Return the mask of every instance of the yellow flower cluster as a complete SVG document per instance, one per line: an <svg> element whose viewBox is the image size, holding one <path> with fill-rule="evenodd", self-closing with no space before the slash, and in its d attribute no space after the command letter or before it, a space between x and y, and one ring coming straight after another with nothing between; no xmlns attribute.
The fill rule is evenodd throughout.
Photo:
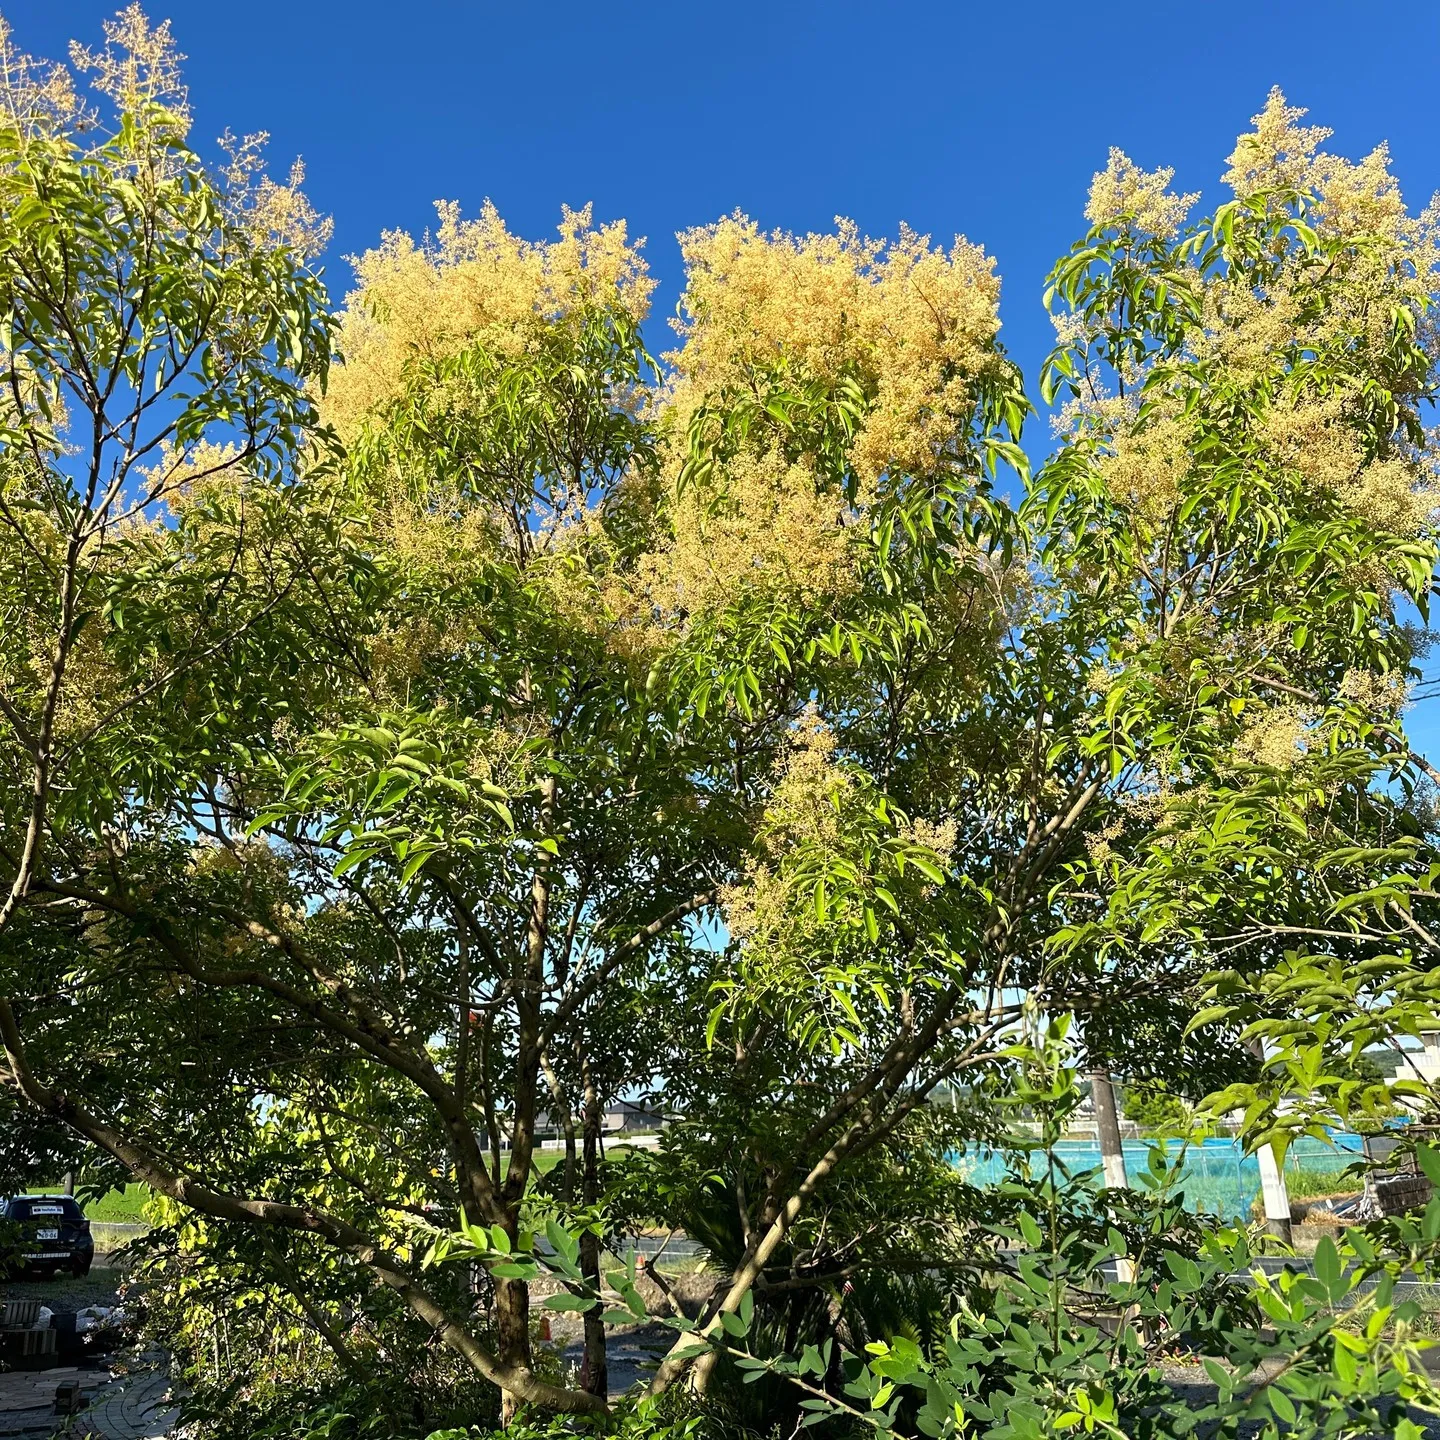
<svg viewBox="0 0 1440 1440"><path fill-rule="evenodd" d="M1106 169L1094 174L1084 215L1093 226L1108 227L1117 225L1123 218L1140 231L1164 239L1173 237L1200 196L1196 193L1177 195L1168 189L1176 174L1172 166L1149 173L1139 168L1120 149L1111 147Z"/></svg>
<svg viewBox="0 0 1440 1440"><path fill-rule="evenodd" d="M1220 360L1240 383L1250 384L1272 372L1283 355L1295 342L1320 338L1314 328L1302 325L1302 300L1293 290L1294 274L1260 291L1245 282L1234 283L1227 277L1215 277L1204 282L1201 297L1201 323L1191 339L1199 355Z"/></svg>
<svg viewBox="0 0 1440 1440"><path fill-rule="evenodd" d="M953 854L958 838L958 823L952 816L937 822L933 822L922 817L906 820L900 831L903 838L912 845L928 850L941 863L948 863Z"/></svg>
<svg viewBox="0 0 1440 1440"><path fill-rule="evenodd" d="M437 231L418 244L404 231L385 232L381 245L354 260L358 285L347 297L338 346L343 361L332 369L322 411L344 439L354 435L367 416L399 394L406 365L413 359L442 359L479 340L505 356L530 352L546 325L562 324L589 307L618 307L638 321L645 315L652 287L640 251L642 242L630 242L624 221L595 227L591 209L564 210L556 242L532 243L511 234L493 205L487 202L476 220L462 219L457 203L439 202Z"/></svg>
<svg viewBox="0 0 1440 1440"><path fill-rule="evenodd" d="M1407 703L1409 696L1409 683L1404 675L1396 671L1382 672L1351 669L1344 675L1339 692L1340 696L1370 715L1393 722Z"/></svg>
<svg viewBox="0 0 1440 1440"><path fill-rule="evenodd" d="M306 258L316 257L326 248L334 231L331 218L319 216L302 190L305 173L303 162L297 157L285 182L276 182L263 172L263 150L269 138L267 131L236 138L227 132L220 143L228 158L222 172L226 183L226 197L231 216L262 245L282 244Z"/></svg>
<svg viewBox="0 0 1440 1440"><path fill-rule="evenodd" d="M472 576L485 559L494 555L499 547L492 514L484 507L445 503L444 496L430 504L420 504L403 495L390 495L371 518L377 537L394 562L422 588L439 588ZM388 700L405 704L411 684L430 661L460 653L473 641L484 616L411 612L381 628L370 641L369 654L373 687Z"/></svg>
<svg viewBox="0 0 1440 1440"><path fill-rule="evenodd" d="M1250 264L1190 279L1200 310L1185 339L1189 358L1251 397L1253 437L1262 453L1312 493L1323 493L1378 531L1411 539L1434 529L1440 496L1433 470L1401 443L1375 456L1373 438L1363 445L1357 420L1364 394L1355 386L1322 390L1290 384L1295 356L1342 356L1358 374L1370 363L1388 379L1396 313L1408 312L1420 326L1440 276L1440 212L1409 218L1383 146L1356 163L1321 151L1329 131L1300 123L1305 113L1274 90L1231 156L1225 178L1239 198L1290 209L1294 200L1270 191L1296 192L1313 197L1296 211L1327 243L1363 234L1364 244L1340 247L1323 262L1299 243L1274 251L1262 280ZM1150 532L1176 511L1200 437L1195 418L1161 396L1147 394L1144 410L1132 403L1145 375L1122 374L1129 400L1091 394L1067 409L1058 428L1076 436L1087 433L1102 440L1096 466L1111 494ZM1172 171L1140 172L1120 151L1112 151L1108 167L1093 180L1087 217L1098 225L1130 213L1155 234L1172 234L1194 197L1169 194ZM1089 338L1078 320L1065 316L1060 339L1081 344Z"/></svg>
<svg viewBox="0 0 1440 1440"><path fill-rule="evenodd" d="M1340 397L1311 398L1303 395L1290 397L1268 409L1260 429L1267 449L1277 461L1298 473L1303 483L1334 495L1346 512L1368 521L1375 530L1408 538L1418 536L1434 525L1440 501L1440 488L1432 471L1410 456L1395 454L1368 460L1346 415L1346 402Z"/></svg>
<svg viewBox="0 0 1440 1440"><path fill-rule="evenodd" d="M768 849L777 854L807 840L832 847L841 837L837 803L851 792L854 782L836 765L837 737L813 708L800 716L791 735L788 750L780 763L764 826Z"/></svg>
<svg viewBox="0 0 1440 1440"><path fill-rule="evenodd" d="M11 26L0 16L0 123L13 127L23 135L31 133L37 125L64 124L78 118L81 108L70 72L62 65L41 61L16 47Z"/></svg>
<svg viewBox="0 0 1440 1440"><path fill-rule="evenodd" d="M664 615L703 613L734 599L738 592L750 586L811 605L823 597L851 594L858 580L844 495L820 485L811 466L801 463L789 464L776 450L757 453L741 453L724 467L715 499L709 487L689 486L671 506L671 537L644 565L646 588L656 609Z"/></svg>
<svg viewBox="0 0 1440 1440"><path fill-rule="evenodd" d="M684 344L669 356L677 374L669 405L680 435L697 406L722 393L749 393L757 379L778 364L798 365L804 374L827 382L853 376L875 400L853 444L852 461L862 480L872 483L887 472L928 473L944 462L973 405L976 378L995 362L999 281L984 251L959 239L947 254L905 227L893 245L861 237L853 223L839 219L835 234L767 234L739 213L679 236L688 273L678 328Z"/></svg>
<svg viewBox="0 0 1440 1440"><path fill-rule="evenodd" d="M142 470L147 502L163 502L174 515L180 515L193 506L204 501L212 491L242 484L247 473L240 451L233 443L217 444L208 440L202 440L182 448L168 445L161 448L155 462Z"/></svg>
<svg viewBox="0 0 1440 1440"><path fill-rule="evenodd" d="M94 73L93 88L109 99L119 111L135 114L152 105L164 108L181 135L188 131L191 118L186 88L181 78L180 64L186 57L176 50L168 21L152 27L137 0L133 1L112 20L104 22L105 45L94 51L73 41L70 48L71 63L77 71Z"/></svg>
<svg viewBox="0 0 1440 1440"><path fill-rule="evenodd" d="M1377 276L1398 280L1395 265L1405 251L1402 267L1417 284L1414 296L1426 294L1436 266L1436 213L1433 207L1418 218L1408 216L1396 178L1391 174L1389 148L1382 143L1357 163L1318 149L1331 134L1328 128L1298 124L1306 110L1288 105L1280 89L1272 89L1263 110L1252 118L1254 130L1239 138L1224 179L1239 198L1248 199L1273 188L1292 189L1315 197L1305 217L1323 236L1367 235L1373 243L1352 261L1372 264Z"/></svg>
<svg viewBox="0 0 1440 1440"><path fill-rule="evenodd" d="M1098 868L1108 865L1116 856L1114 844L1124 833L1125 823L1124 814L1114 814L1101 827L1088 831L1084 838L1085 847L1091 864Z"/></svg>
<svg viewBox="0 0 1440 1440"><path fill-rule="evenodd" d="M853 781L835 764L836 737L814 711L807 711L798 721L777 767L775 782L759 834L767 859L752 863L743 882L726 888L722 896L728 930L738 939L764 938L815 924L812 908L795 906L790 887L773 862L802 843L834 851L841 842L840 816L846 799L853 790Z"/></svg>
<svg viewBox="0 0 1440 1440"><path fill-rule="evenodd" d="M1298 289L1314 282L1305 256L1296 251L1262 290L1217 280L1207 288L1205 327L1225 350L1226 358L1261 373L1280 347L1299 341L1315 349L1343 332L1352 344L1356 335L1378 352L1387 345L1393 313L1401 306L1423 313L1440 271L1435 210L1414 218L1407 214L1396 178L1389 171L1389 151L1383 144L1357 163L1318 150L1329 130L1298 124L1305 111L1288 105L1279 89L1272 91L1263 110L1253 118L1254 130L1240 138L1225 177L1239 198L1249 199L1276 187L1313 196L1303 216L1325 240L1363 235L1367 243L1337 255L1328 273L1343 272L1344 291L1324 317L1302 328Z"/></svg>
<svg viewBox="0 0 1440 1440"><path fill-rule="evenodd" d="M1238 138L1222 180L1239 198L1248 198L1260 191L1278 188L1304 189L1313 170L1317 148L1333 133L1325 127L1298 125L1306 113L1305 108L1288 106L1280 87L1271 88L1264 108L1252 118L1254 130Z"/></svg>
<svg viewBox="0 0 1440 1440"><path fill-rule="evenodd" d="M1112 495L1150 525L1160 524L1169 516L1181 497L1183 482L1192 465L1191 449L1194 438L1194 428L1177 405L1171 410L1159 409L1143 428L1123 424L1116 429L1109 452L1098 461L1098 469Z"/></svg>
<svg viewBox="0 0 1440 1440"><path fill-rule="evenodd" d="M1310 727L1305 714L1296 706L1282 705L1267 709L1247 725L1234 747L1238 759L1270 768L1281 769L1293 767L1305 754L1309 746Z"/></svg>
<svg viewBox="0 0 1440 1440"><path fill-rule="evenodd" d="M1398 239L1410 225L1397 182L1390 172L1388 147L1382 144L1357 163L1323 152L1318 148L1333 133L1326 127L1300 125L1306 110L1288 105L1278 86L1270 91L1265 107L1251 119L1255 130L1239 137L1223 179L1239 198L1246 199L1273 188L1314 192L1319 204L1310 217L1323 230L1344 234L1388 235Z"/></svg>

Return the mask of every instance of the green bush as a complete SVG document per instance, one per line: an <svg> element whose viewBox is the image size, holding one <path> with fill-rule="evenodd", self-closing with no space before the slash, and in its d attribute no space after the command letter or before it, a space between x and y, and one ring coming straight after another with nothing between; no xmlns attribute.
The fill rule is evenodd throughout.
<svg viewBox="0 0 1440 1440"><path fill-rule="evenodd" d="M534 1414L522 1416L503 1431L478 1427L444 1429L432 1432L425 1440L505 1440L579 1440L583 1437L604 1437L608 1440L705 1440L714 1433L715 1426L706 1422L706 1407L679 1390L657 1398L623 1399L615 1404L608 1418L569 1415L548 1417Z"/></svg>
<svg viewBox="0 0 1440 1440"><path fill-rule="evenodd" d="M1420 1360L1425 1334L1420 1306L1395 1295L1399 1273L1430 1279L1440 1264L1440 1195L1421 1217L1381 1219L1320 1241L1308 1274L1263 1272L1245 1230L1209 1223L1183 1206L1183 1165L1156 1149L1132 1189L1097 1193L1092 1172L1069 1172L1054 1148L1075 1103L1072 1073L1038 1068L1013 1096L1041 1119L1043 1147L1018 1155L999 1191L1011 1204L1011 1217L994 1230L1014 1261L994 1269L988 1296L953 1307L941 1338L900 1336L837 1352L828 1342L773 1359L730 1326L731 1364L767 1380L784 1376L804 1395L800 1408L825 1428L846 1421L874 1432L949 1440L986 1434L997 1440L1052 1440L1057 1434L1181 1440L1198 1434L1327 1437L1382 1435L1421 1440L1415 1415L1440 1411L1440 1394ZM1202 1399L1171 1382L1176 1347L1202 1363L1214 1394ZM1415 1155L1425 1174L1440 1187L1440 1151L1421 1145Z"/></svg>
<svg viewBox="0 0 1440 1440"><path fill-rule="evenodd" d="M1192 1113L1191 1106L1182 1098L1171 1093L1158 1081L1145 1084L1132 1084L1127 1086L1124 1094L1123 1111L1125 1118L1146 1130L1169 1134L1178 1133L1188 1126Z"/></svg>
<svg viewBox="0 0 1440 1440"><path fill-rule="evenodd" d="M184 1387L180 1419L192 1440L420 1440L440 1427L460 1425L495 1426L499 1420L499 1391L448 1348L392 1294L367 1287L323 1252L289 1236L260 1237L239 1228L208 1225L187 1212L158 1203L150 1211L153 1227L134 1248L142 1341L171 1355L172 1372ZM443 1302L452 1313L467 1314L475 1333L486 1333L482 1300L468 1291L465 1267L453 1267L444 1277ZM322 1335L301 1305L300 1295L326 1323L339 1348ZM536 1359L548 1379L557 1372L554 1357L542 1351Z"/></svg>

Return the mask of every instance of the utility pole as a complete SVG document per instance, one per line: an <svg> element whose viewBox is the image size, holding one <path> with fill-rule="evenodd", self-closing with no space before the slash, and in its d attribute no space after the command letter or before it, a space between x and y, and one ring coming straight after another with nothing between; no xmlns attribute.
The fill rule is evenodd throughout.
<svg viewBox="0 0 1440 1440"><path fill-rule="evenodd" d="M1112 1080L1107 1069L1098 1067L1091 1071L1092 1102L1097 1122L1097 1134L1106 1186L1113 1189L1127 1188L1128 1183Z"/></svg>
<svg viewBox="0 0 1440 1440"><path fill-rule="evenodd" d="M1290 1204L1284 1176L1271 1145L1267 1143L1260 1146L1257 1153L1267 1233L1288 1246L1293 1242ZM1258 1039L1249 1042L1249 1047L1263 1067L1266 1060L1264 1043Z"/></svg>
<svg viewBox="0 0 1440 1440"><path fill-rule="evenodd" d="M1110 1189L1129 1188L1112 1080L1108 1070L1103 1067L1095 1067L1090 1074L1092 1102L1097 1122L1097 1135L1106 1187ZM1117 1260L1117 1279L1122 1284L1133 1283L1135 1276L1134 1263L1128 1258L1120 1256Z"/></svg>
<svg viewBox="0 0 1440 1440"><path fill-rule="evenodd" d="M1293 1242L1290 1204L1284 1176L1271 1145L1267 1143L1260 1146L1257 1153L1267 1233L1287 1245Z"/></svg>

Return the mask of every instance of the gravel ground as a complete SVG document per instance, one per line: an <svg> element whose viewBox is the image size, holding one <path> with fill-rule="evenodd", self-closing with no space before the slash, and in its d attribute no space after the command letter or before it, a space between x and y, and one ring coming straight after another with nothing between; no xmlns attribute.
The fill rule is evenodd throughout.
<svg viewBox="0 0 1440 1440"><path fill-rule="evenodd" d="M71 1313L90 1306L112 1306L118 1302L117 1288L122 1279L120 1272L110 1269L95 1268L86 1277L78 1278L65 1274L51 1278L20 1281L0 1281L0 1299L39 1298L55 1313Z"/></svg>
<svg viewBox="0 0 1440 1440"><path fill-rule="evenodd" d="M607 1328L607 1372L609 1393L614 1399L641 1380L648 1382L660 1357L670 1348L676 1337L676 1332L663 1324L651 1322L632 1326L612 1326ZM559 1351L569 1379L578 1381L583 1352L583 1327L578 1319L567 1315L552 1321L552 1343Z"/></svg>

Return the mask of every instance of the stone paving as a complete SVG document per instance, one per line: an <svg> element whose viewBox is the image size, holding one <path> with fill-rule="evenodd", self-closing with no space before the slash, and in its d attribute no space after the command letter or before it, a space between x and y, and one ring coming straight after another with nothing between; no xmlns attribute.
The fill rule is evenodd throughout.
<svg viewBox="0 0 1440 1440"><path fill-rule="evenodd" d="M77 1367L69 1366L43 1371L0 1374L0 1438L50 1433L59 1423L54 1414L54 1402L57 1383L80 1378L83 1385L87 1377L100 1379L109 1377L92 1371L82 1373Z"/></svg>
<svg viewBox="0 0 1440 1440"><path fill-rule="evenodd" d="M176 1417L168 1376L159 1368L142 1368L117 1378L108 1369L71 1366L32 1372L14 1372L0 1375L0 1440L47 1440L50 1436L94 1437L98 1440L156 1440L171 1433ZM57 1387L78 1380L89 1408L75 1415L59 1415L54 1412Z"/></svg>
<svg viewBox="0 0 1440 1440"><path fill-rule="evenodd" d="M172 1433L176 1420L176 1407L170 1399L170 1383L161 1354L151 1354L122 1362L117 1355L88 1353L47 1370L0 1372L0 1440L47 1440L54 1435L73 1440L157 1440ZM117 1303L118 1273L99 1264L85 1279L58 1277L43 1281L6 1283L4 1293L10 1298L37 1297L57 1313L70 1313L89 1306L112 1306ZM62 1415L54 1412L57 1387L79 1381L86 1408L77 1414Z"/></svg>
<svg viewBox="0 0 1440 1440"><path fill-rule="evenodd" d="M178 1408L173 1401L169 1377L161 1370L155 1369L132 1374L100 1391L90 1409L74 1417L64 1433L76 1436L95 1436L102 1440L149 1440L170 1435L178 1415Z"/></svg>
<svg viewBox="0 0 1440 1440"><path fill-rule="evenodd" d="M656 1322L646 1325L611 1327L607 1344L607 1374L610 1397L614 1400L640 1381L648 1383L659 1361L674 1342L676 1332ZM564 1365L577 1381L583 1356L583 1340L570 1326L562 1331L557 1326L556 1339Z"/></svg>

